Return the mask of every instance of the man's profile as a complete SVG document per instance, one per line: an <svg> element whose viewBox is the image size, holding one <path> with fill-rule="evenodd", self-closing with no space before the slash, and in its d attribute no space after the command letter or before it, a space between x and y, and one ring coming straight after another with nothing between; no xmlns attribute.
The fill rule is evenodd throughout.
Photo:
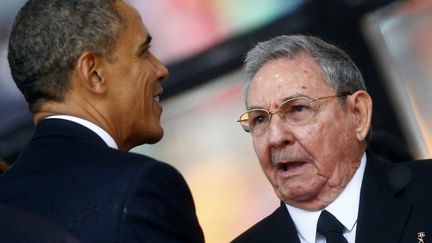
<svg viewBox="0 0 432 243"><path fill-rule="evenodd" d="M160 83L168 77L168 70L150 51L152 38L136 9L123 0L28 0L18 13L11 31L8 50L8 58L14 81L26 99L33 114L36 126L34 136L13 164L0 178L0 204L38 215L70 234L80 242L204 242L204 237L196 216L193 198L185 181L178 171L169 165L145 156L127 152L136 145L157 143L163 135L160 119L162 109L159 98L163 91Z"/></svg>

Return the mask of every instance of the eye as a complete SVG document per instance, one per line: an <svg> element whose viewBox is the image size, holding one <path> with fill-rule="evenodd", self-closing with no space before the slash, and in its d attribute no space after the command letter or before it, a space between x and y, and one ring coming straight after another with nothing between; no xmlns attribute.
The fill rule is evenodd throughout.
<svg viewBox="0 0 432 243"><path fill-rule="evenodd" d="M295 112L302 112L307 110L308 109L310 108L305 106L299 105L294 105L296 106L291 106L290 108L290 112L294 113Z"/></svg>
<svg viewBox="0 0 432 243"><path fill-rule="evenodd" d="M146 48L142 48L138 53L138 57L145 59L148 58L149 54L150 56L150 52L151 44L148 45L144 47Z"/></svg>
<svg viewBox="0 0 432 243"><path fill-rule="evenodd" d="M311 104L309 100L304 98L296 98L289 100L282 104L280 108L283 112L294 113L307 111L307 110L311 109Z"/></svg>
<svg viewBox="0 0 432 243"><path fill-rule="evenodd" d="M140 57L144 59L148 58L149 54L150 54L149 50L146 50L140 53Z"/></svg>
<svg viewBox="0 0 432 243"><path fill-rule="evenodd" d="M264 123L266 121L266 117L262 115L260 116L259 116L254 119L253 120L253 124L257 125L260 124Z"/></svg>
<svg viewBox="0 0 432 243"><path fill-rule="evenodd" d="M300 121L306 120L307 119L314 113L313 109L309 100L304 98L294 98L296 99L289 100L285 103L281 105L280 109L285 115L288 119L295 122Z"/></svg>
<svg viewBox="0 0 432 243"><path fill-rule="evenodd" d="M249 123L251 127L253 127L261 125L267 123L269 118L268 119L268 115L265 111L261 111L257 110L259 111L250 111L249 114Z"/></svg>

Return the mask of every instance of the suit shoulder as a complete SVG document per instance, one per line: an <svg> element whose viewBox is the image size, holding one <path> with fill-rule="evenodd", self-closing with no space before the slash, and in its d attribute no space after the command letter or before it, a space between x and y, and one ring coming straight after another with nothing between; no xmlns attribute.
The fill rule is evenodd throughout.
<svg viewBox="0 0 432 243"><path fill-rule="evenodd" d="M424 171L428 172L432 170L432 159L426 159L422 160L415 160L402 163L410 167L415 170Z"/></svg>
<svg viewBox="0 0 432 243"><path fill-rule="evenodd" d="M266 237L265 236L270 234L272 233L268 230L270 229L272 224L271 221L270 215L258 222L254 225L238 236L231 242L234 243L247 243L245 242L251 243L256 242L256 243L260 242L264 242L260 240Z"/></svg>
<svg viewBox="0 0 432 243"><path fill-rule="evenodd" d="M292 221L290 221L290 217L285 207L283 205L277 209L270 215L261 220L250 228L245 231L232 241L232 243L256 243L273 242L277 242L280 240L279 237L281 232L285 232L282 234L287 234L287 237L284 239L290 239L289 237L293 230L295 233L295 229L291 228L293 225Z"/></svg>
<svg viewBox="0 0 432 243"><path fill-rule="evenodd" d="M432 160L428 159L429 160L418 160L402 163L410 170L412 179L413 182L417 182L418 184L424 186L426 189L432 180L432 177L430 176L432 173Z"/></svg>
<svg viewBox="0 0 432 243"><path fill-rule="evenodd" d="M111 150L111 151L104 154L114 163L119 163L119 162L125 166L130 168L134 168L140 170L137 168L142 168L146 170L154 170L163 171L180 174L176 168L169 164L165 162L160 161L151 157L141 154L134 153L130 152L123 152L115 150Z"/></svg>
<svg viewBox="0 0 432 243"><path fill-rule="evenodd" d="M410 174L411 178L422 178L426 180L431 180L432 178L432 177L428 176L432 173L432 160L428 159L429 160L416 160L399 163L394 164L392 170L389 171L406 171Z"/></svg>

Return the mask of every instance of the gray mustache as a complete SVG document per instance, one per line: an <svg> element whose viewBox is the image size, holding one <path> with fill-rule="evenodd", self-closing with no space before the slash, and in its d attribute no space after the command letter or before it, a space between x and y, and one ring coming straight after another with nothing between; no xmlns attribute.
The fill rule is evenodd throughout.
<svg viewBox="0 0 432 243"><path fill-rule="evenodd" d="M273 166L275 166L278 161L313 161L313 160L312 156L304 151L292 151L280 150L278 151L272 151L271 157Z"/></svg>

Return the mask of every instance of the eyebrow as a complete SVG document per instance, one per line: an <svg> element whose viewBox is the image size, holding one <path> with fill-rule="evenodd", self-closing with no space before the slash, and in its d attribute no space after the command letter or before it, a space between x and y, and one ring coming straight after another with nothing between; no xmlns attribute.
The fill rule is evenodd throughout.
<svg viewBox="0 0 432 243"><path fill-rule="evenodd" d="M282 98L282 99L280 103L280 104L290 99L301 97L305 97L310 98L310 97L304 94L298 93L296 93L293 95ZM251 106L246 108L248 109L246 110L257 109L263 109L267 110L268 109L261 107L263 106Z"/></svg>
<svg viewBox="0 0 432 243"><path fill-rule="evenodd" d="M310 98L310 97L304 94L299 93L295 93L294 95L289 96L282 99L282 103L290 99L301 97L303 97Z"/></svg>

